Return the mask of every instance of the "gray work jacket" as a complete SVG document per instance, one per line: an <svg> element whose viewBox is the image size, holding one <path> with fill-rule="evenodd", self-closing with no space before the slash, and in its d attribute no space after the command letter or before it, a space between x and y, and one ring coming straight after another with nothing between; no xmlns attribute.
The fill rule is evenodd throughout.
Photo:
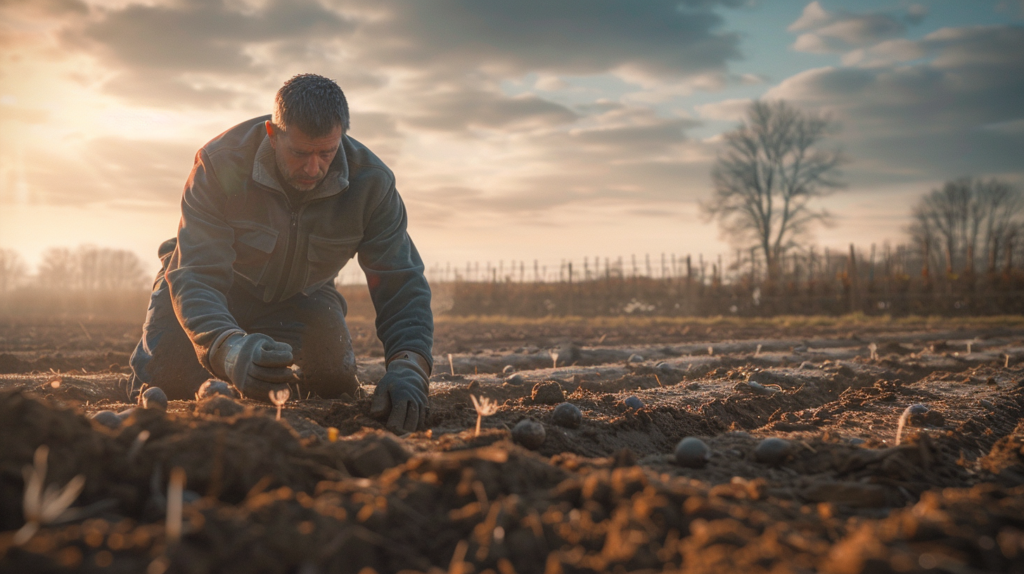
<svg viewBox="0 0 1024 574"><path fill-rule="evenodd" d="M175 313L196 348L201 365L212 371L209 356L212 347L240 328L228 309L226 294L236 282L256 298L268 303L311 294L335 279L341 268L357 253L377 314L377 333L389 358L400 351L414 351L431 362L433 325L429 290L422 261L407 232L407 215L390 169L365 146L345 134L324 182L298 199L290 198L276 178L274 151L265 130L266 116L244 122L222 133L200 149L184 190L177 245L165 271Z"/></svg>

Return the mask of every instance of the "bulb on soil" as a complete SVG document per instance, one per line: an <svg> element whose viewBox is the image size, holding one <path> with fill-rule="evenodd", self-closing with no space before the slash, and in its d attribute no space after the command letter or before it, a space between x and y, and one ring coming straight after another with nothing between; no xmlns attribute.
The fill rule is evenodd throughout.
<svg viewBox="0 0 1024 574"><path fill-rule="evenodd" d="M512 375L505 379L505 383L512 385L521 385L525 383L524 377L520 374L517 373Z"/></svg>
<svg viewBox="0 0 1024 574"><path fill-rule="evenodd" d="M553 410L553 420L555 424L562 427L574 429L579 427L582 422L582 413L580 409L572 403L561 403Z"/></svg>
<svg viewBox="0 0 1024 574"><path fill-rule="evenodd" d="M229 384L223 381L215 379L210 379L203 383L200 387L197 393L197 401L216 394L230 398L234 398L234 395Z"/></svg>
<svg viewBox="0 0 1024 574"><path fill-rule="evenodd" d="M149 387L141 396L140 402L142 407L148 409L158 409L164 411L166 411L168 407L168 399L164 391L158 387Z"/></svg>
<svg viewBox="0 0 1024 574"><path fill-rule="evenodd" d="M689 468L700 468L704 467L710 458L711 453L709 448L701 439L694 437L687 437L678 443L675 450L675 456L677 463L681 466Z"/></svg>
<svg viewBox="0 0 1024 574"><path fill-rule="evenodd" d="M754 457L757 462L774 466L783 463L788 457L791 451L791 445L789 441L780 438L772 437L761 441L755 449L754 453Z"/></svg>
<svg viewBox="0 0 1024 574"><path fill-rule="evenodd" d="M110 410L105 410L94 413L91 417L91 419L111 429L116 429L120 427L122 423L122 419L114 412Z"/></svg>
<svg viewBox="0 0 1024 574"><path fill-rule="evenodd" d="M626 398L623 402L625 406L634 411L638 411L644 407L644 404L642 400L635 396L631 396Z"/></svg>
<svg viewBox="0 0 1024 574"><path fill-rule="evenodd" d="M544 442L546 435L544 427L541 423L532 419L524 419L515 425L512 431L512 437L515 442L531 450L535 450L541 446Z"/></svg>
<svg viewBox="0 0 1024 574"><path fill-rule="evenodd" d="M515 367L512 365L507 365L503 367L502 373L506 375L509 375L515 372Z"/></svg>

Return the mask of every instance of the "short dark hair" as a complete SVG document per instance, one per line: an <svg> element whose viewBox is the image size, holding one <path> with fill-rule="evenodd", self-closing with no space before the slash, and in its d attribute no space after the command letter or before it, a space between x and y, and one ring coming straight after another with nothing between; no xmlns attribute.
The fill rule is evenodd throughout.
<svg viewBox="0 0 1024 574"><path fill-rule="evenodd" d="M299 74L286 81L275 96L275 105L272 121L275 126L286 131L291 127L296 127L309 137L321 137L327 135L337 126L341 126L344 132L348 131L350 122L347 101L340 87L331 79L315 74Z"/></svg>

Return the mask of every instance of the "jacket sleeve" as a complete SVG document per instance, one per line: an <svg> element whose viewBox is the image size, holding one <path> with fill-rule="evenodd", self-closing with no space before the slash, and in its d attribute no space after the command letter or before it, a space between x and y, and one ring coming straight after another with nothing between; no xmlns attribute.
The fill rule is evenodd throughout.
<svg viewBox="0 0 1024 574"><path fill-rule="evenodd" d="M359 250L358 260L366 276L371 298L375 307L377 335L384 345L385 357L390 358L402 351L412 351L424 357L432 370L433 319L430 304L431 293L424 273L424 265L407 231L407 217L405 207L392 182L380 203L372 211Z"/></svg>
<svg viewBox="0 0 1024 574"><path fill-rule="evenodd" d="M233 333L243 333L228 309L226 294L232 286L235 253L233 248L234 230L225 222L224 211L225 195L211 165L205 150L200 150L184 190L182 202L182 213L177 236L177 246L171 257L165 276L169 286L174 311L185 332L193 344L200 363L213 373L210 362L211 350Z"/></svg>

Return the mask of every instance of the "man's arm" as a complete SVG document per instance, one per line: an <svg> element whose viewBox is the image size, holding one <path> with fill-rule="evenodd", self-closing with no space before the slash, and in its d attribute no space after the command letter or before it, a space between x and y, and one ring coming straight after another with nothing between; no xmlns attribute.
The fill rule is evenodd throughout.
<svg viewBox="0 0 1024 574"><path fill-rule="evenodd" d="M370 409L371 416L386 418L386 427L399 433L423 429L427 424L429 375L432 367L432 351L433 322L430 307L430 290L423 272L424 266L406 230L407 220L404 205L392 184L372 213L359 249L359 261L366 275L370 292L377 314L376 324L378 336L384 345L388 372L377 383Z"/></svg>
<svg viewBox="0 0 1024 574"><path fill-rule="evenodd" d="M359 249L359 262L366 276L371 297L377 313L376 323L377 333L384 346L386 359L388 364L404 351L414 352L423 361L424 370L429 374L432 368L433 317L430 307L430 290L424 274L424 265L407 231L407 217L403 202L392 184L372 213Z"/></svg>
<svg viewBox="0 0 1024 574"><path fill-rule="evenodd" d="M234 231L225 221L224 212L225 195L204 150L200 150L185 188L182 201L182 214L179 226L177 247L172 256L165 275L169 286L175 314L195 348L200 364L209 371L216 372L211 363L211 352L233 334L244 334L228 309L226 294L232 285L235 254L233 247Z"/></svg>

